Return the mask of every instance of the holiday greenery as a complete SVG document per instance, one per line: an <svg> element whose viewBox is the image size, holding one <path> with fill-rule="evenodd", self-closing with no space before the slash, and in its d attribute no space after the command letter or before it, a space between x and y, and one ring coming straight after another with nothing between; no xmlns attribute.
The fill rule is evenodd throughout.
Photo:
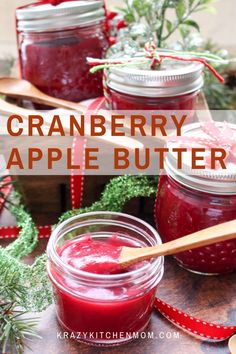
<svg viewBox="0 0 236 354"><path fill-rule="evenodd" d="M116 56L122 56L131 55L142 49L145 43L151 39L160 48L167 48L172 50L176 50L192 52L204 52L207 54L211 53L215 54L223 59L229 59L227 51L218 48L210 42L205 40L201 37L199 24L194 20L193 15L198 12L202 11L215 12L214 6L215 0L124 0L124 5L119 9L121 16L123 16L129 27L118 30L117 42L109 51L109 55ZM205 84L203 90L210 108L211 109L234 109L235 105L236 89L228 86L226 71L227 67L219 63L215 63L214 67L220 74L226 76L226 85L222 86L217 82L212 75L206 74L205 79ZM176 33L180 34L177 37L172 35Z"/></svg>
<svg viewBox="0 0 236 354"><path fill-rule="evenodd" d="M38 237L38 231L31 217L22 204L18 193L14 192L11 196L8 205L11 211L15 215L18 226L22 227L18 239L5 248L0 247L0 341L2 345L3 353L5 353L8 345L15 348L18 354L23 353L24 339L35 336L34 327L36 323L34 319L22 317L29 311L37 312L46 309L52 302L52 290L46 272L46 255L44 254L35 260L34 264L30 266L21 262L21 258L31 253L37 245ZM69 211L62 215L59 222L66 220L71 217L82 213L94 211L108 211L120 212L126 203L133 198L140 197L148 197L155 194L158 179L144 176L122 176L113 179L107 186L99 201L96 202L89 207Z"/></svg>
<svg viewBox="0 0 236 354"><path fill-rule="evenodd" d="M167 41L177 29L179 31L182 37L185 37L190 28L194 29L198 31L200 30L198 23L191 18L191 15L200 11L211 11L215 9L211 6L216 0L136 0L125 0L124 2L126 6L120 9L123 13L125 19L130 26L131 30L131 35L140 34L140 29L139 24L142 23L142 40L145 42L149 40L151 36L158 46L163 48L167 46ZM173 11L175 15L173 20Z"/></svg>
<svg viewBox="0 0 236 354"><path fill-rule="evenodd" d="M0 331L1 337L0 337L2 345L2 353L4 354L8 352L9 346L11 351L15 348L18 354L22 354L24 351L24 340L27 338L31 338L40 337L35 333L34 329L37 324L37 320L25 317L26 312L21 310L17 309L17 304L13 302L0 302Z"/></svg>

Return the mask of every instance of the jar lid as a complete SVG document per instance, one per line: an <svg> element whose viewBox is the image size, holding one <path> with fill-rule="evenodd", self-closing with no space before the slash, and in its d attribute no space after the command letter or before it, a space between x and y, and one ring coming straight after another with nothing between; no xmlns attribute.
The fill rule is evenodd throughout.
<svg viewBox="0 0 236 354"><path fill-rule="evenodd" d="M108 81L107 82L108 87L122 93L145 97L168 97L177 96L193 92L199 90L203 85L203 64L194 62L181 62L177 60L165 59L158 70L145 69L134 67L118 68L110 68L107 72ZM144 56L145 54L140 53L136 56ZM164 52L159 52L159 54L164 54Z"/></svg>
<svg viewBox="0 0 236 354"><path fill-rule="evenodd" d="M64 2L56 6L51 5L53 4L32 5L16 10L16 17L18 21L17 28L20 31L36 32L57 30L60 28L65 28L90 25L104 19L105 17L104 0L87 0L85 1L70 1Z"/></svg>
<svg viewBox="0 0 236 354"><path fill-rule="evenodd" d="M174 179L184 185L192 188L198 190L213 194L236 194L236 163L229 160L225 162L227 169L218 168L214 170L206 165L206 169L192 169L192 153L190 145L188 151L182 154L182 170L177 169L177 154L173 152L173 148L184 147L188 147L186 142L186 146L183 146L183 142L176 141L170 141L166 144L170 152L167 154L165 162L165 169L167 174ZM192 147L204 147L201 143L201 139L209 139L209 136L203 130L200 123L193 123L185 126L182 130L182 137L194 137L199 139L199 144L192 144ZM232 138L235 142L235 148L236 146L236 124L226 124L235 133ZM225 127L225 123L218 123L215 125L222 131ZM201 153L201 156L204 156L207 160L207 150L205 154ZM223 143L220 147L222 148L226 147Z"/></svg>

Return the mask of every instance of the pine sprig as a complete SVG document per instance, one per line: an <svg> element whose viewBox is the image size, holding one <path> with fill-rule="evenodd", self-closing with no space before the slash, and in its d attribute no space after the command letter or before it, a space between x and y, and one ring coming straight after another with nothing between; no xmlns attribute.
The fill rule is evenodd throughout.
<svg viewBox="0 0 236 354"><path fill-rule="evenodd" d="M3 280L0 285L0 299L9 299L13 302L16 302L23 298L26 294L26 287L19 283L18 280L18 273L16 272L12 272L7 268L6 268L3 274Z"/></svg>
<svg viewBox="0 0 236 354"><path fill-rule="evenodd" d="M17 309L17 304L13 302L5 302L0 304L0 341L2 348L2 354L9 352L9 347L12 353L14 349L18 354L23 354L25 345L25 339L41 338L35 333L35 328L38 323L36 320L37 319L25 318L26 312Z"/></svg>
<svg viewBox="0 0 236 354"><path fill-rule="evenodd" d="M10 351L19 354L23 354L26 339L29 340L33 338L39 337L35 331L35 328L38 323L37 319L31 319L30 317L26 317L28 312L20 309L19 305L25 298L27 294L27 288L23 285L19 278L19 273L15 272L11 273L12 269L5 268L3 275L3 281L0 286L0 345L2 349L2 353L4 354Z"/></svg>

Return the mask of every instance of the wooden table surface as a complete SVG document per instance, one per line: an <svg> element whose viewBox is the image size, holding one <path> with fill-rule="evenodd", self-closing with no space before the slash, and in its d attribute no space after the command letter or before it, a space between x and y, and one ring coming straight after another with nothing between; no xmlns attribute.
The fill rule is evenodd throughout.
<svg viewBox="0 0 236 354"><path fill-rule="evenodd" d="M40 315L40 320L38 331L43 340L35 340L29 343L31 350L26 349L24 354L74 354L78 353L85 354L122 354L126 352L133 354L194 354L207 353L218 354L229 353L227 342L213 343L203 342L190 336L181 330L174 326L154 310L149 326L147 330L154 333L156 339L139 339L119 347L107 348L92 347L69 340L65 339L58 339L58 334L63 331L57 323L53 306ZM236 325L236 273L229 274L222 276L202 276L190 273L176 265L176 263L170 258L166 258L165 263L165 270L164 277L159 286L157 296L167 302L193 315L205 320L231 325ZM24 261L31 263L36 255L42 254L46 246L46 240L41 240L37 248L33 254ZM0 219L0 225L11 225L15 221L5 210ZM45 215L45 225L47 222L47 215ZM2 243L4 246L7 242Z"/></svg>

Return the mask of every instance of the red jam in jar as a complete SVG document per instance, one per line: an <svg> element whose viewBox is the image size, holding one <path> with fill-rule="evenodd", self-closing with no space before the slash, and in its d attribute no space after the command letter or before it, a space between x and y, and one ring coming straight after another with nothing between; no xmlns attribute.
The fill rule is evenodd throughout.
<svg viewBox="0 0 236 354"><path fill-rule="evenodd" d="M217 224L236 219L236 166L231 163L227 166L227 170L198 170L198 173L191 175L188 168L188 161L184 161L182 171L177 171L174 157L170 153L165 162L165 174L160 176L155 209L156 225L163 242L167 242L209 227L213 226ZM175 258L181 266L191 271L204 274L219 274L229 272L236 269L236 239L218 243L205 247L183 252L175 255ZM205 134L195 125L190 125L190 128L186 127L188 135ZM236 125L233 126L236 132Z"/></svg>
<svg viewBox="0 0 236 354"><path fill-rule="evenodd" d="M48 256L48 262L47 267L49 276L53 285L57 316L60 323L65 330L75 334L80 333L79 341L95 345L117 345L131 340L135 333L144 330L150 319L155 297L157 286L163 276L163 258L141 263L126 269L120 269L117 262L122 246L137 247L148 246L161 243L160 239L156 231L150 226L141 220L124 214L105 212L98 212L76 216L59 225L54 231L50 239L47 250Z"/></svg>
<svg viewBox="0 0 236 354"><path fill-rule="evenodd" d="M199 91L203 85L203 75L202 77L203 68L202 64L198 63L181 62L174 60L165 60L157 70L153 70L146 68L136 68L132 67L122 68L112 68L107 71L107 92L105 92L109 108L115 110L191 110L195 110L196 101Z"/></svg>
<svg viewBox="0 0 236 354"><path fill-rule="evenodd" d="M28 80L45 93L55 97L77 102L83 100L97 97L102 95L102 73L90 74L88 65L86 61L87 57L103 58L108 48L108 37L105 24L105 19L104 2L96 0L90 0L86 1L71 1L65 2L57 6L53 6L49 4L31 5L18 9L16 13L20 66L22 78Z"/></svg>
<svg viewBox="0 0 236 354"><path fill-rule="evenodd" d="M142 265L141 263L132 267L122 268L119 264L119 256L120 256L122 247L140 247L140 243L135 243L133 240L125 239L115 235L110 235L112 236L97 239L89 235L84 236L67 242L62 247L57 250L62 260L73 267L90 273L99 274L114 274L125 273L136 269Z"/></svg>

